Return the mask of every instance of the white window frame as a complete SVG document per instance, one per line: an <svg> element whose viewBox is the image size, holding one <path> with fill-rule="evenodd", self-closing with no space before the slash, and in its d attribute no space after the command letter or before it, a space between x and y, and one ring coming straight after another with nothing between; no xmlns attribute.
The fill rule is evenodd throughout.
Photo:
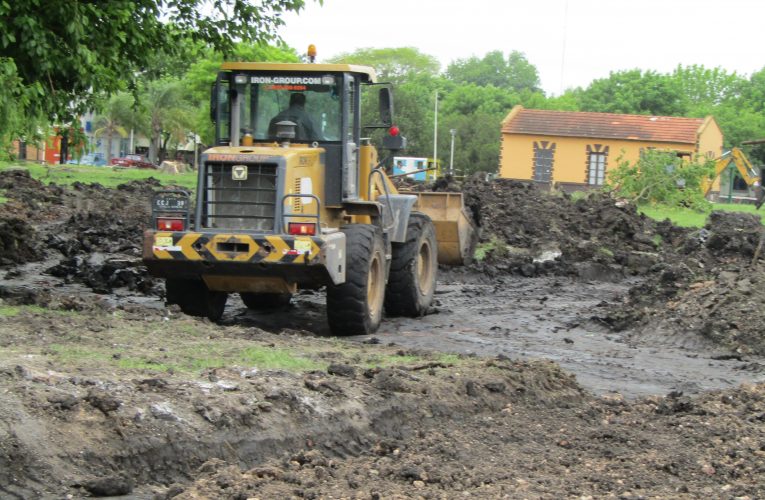
<svg viewBox="0 0 765 500"><path fill-rule="evenodd" d="M588 159L588 185L603 186L605 179L605 175L607 160L607 155L603 152L590 152Z"/></svg>

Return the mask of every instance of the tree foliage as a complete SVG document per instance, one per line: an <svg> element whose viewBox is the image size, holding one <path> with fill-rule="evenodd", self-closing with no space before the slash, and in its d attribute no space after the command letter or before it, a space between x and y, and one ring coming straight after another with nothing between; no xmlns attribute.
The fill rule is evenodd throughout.
<svg viewBox="0 0 765 500"><path fill-rule="evenodd" d="M356 64L374 67L380 81L393 82L399 82L419 76L436 76L440 69L440 64L435 57L425 54L412 47L403 47L399 48L362 48L350 53L341 54L329 60L330 63Z"/></svg>
<svg viewBox="0 0 765 500"><path fill-rule="evenodd" d="M584 111L635 114L645 114L671 116L684 116L688 108L687 99L679 82L668 75L664 75L650 70L646 71L636 69L626 71L612 72L608 78L594 80L580 95L580 108Z"/></svg>
<svg viewBox="0 0 765 500"><path fill-rule="evenodd" d="M502 51L493 51L480 58L474 56L466 59L459 59L448 66L446 73L447 78L457 83L464 84L474 84L478 86L485 86L492 85L498 88L520 91L524 90L539 91L541 83L536 67L528 61L523 53L513 50L506 59Z"/></svg>
<svg viewBox="0 0 765 500"><path fill-rule="evenodd" d="M114 95L108 100L101 113L95 117L94 124L95 128L94 133L95 138L103 138L106 142L106 163L110 164L112 157L112 148L113 140L117 138L124 138L129 134L129 130L137 125L137 119L132 96L123 92Z"/></svg>
<svg viewBox="0 0 765 500"><path fill-rule="evenodd" d="M304 0L268 0L259 2L238 0L146 0L90 2L75 0L29 0L13 2L2 0L0 4L0 70L4 75L5 92L11 95L20 115L41 116L53 121L66 122L93 106L103 93L110 94L134 85L137 78L156 67L159 60L177 55L191 47L211 47L225 54L233 51L235 40L254 41L274 40L276 27L282 23L280 16L284 11L302 9ZM0 131L5 131L15 123L7 118L0 122Z"/></svg>
<svg viewBox="0 0 765 500"><path fill-rule="evenodd" d="M714 168L712 162L696 159L692 161L682 160L672 151L644 150L637 162L630 162L619 159L618 167L610 171L607 178L609 188L619 195L637 204L658 203L700 209L704 209L709 205L702 192L702 180L712 175Z"/></svg>

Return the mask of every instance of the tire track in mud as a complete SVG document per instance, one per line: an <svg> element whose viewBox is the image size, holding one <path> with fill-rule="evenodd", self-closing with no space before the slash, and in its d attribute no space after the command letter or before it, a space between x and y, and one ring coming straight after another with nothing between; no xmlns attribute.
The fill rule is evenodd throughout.
<svg viewBox="0 0 765 500"><path fill-rule="evenodd" d="M504 277L485 284L479 278L468 275L466 282L439 282L435 313L421 318L386 318L377 333L369 336L349 337L348 341L392 343L410 348L483 356L502 355L512 359L550 359L575 376L582 386L596 394L617 392L629 398L680 391L693 394L708 390L734 387L745 382L765 381L765 359L753 356L737 359L693 334L669 330L637 335L631 330L615 333L598 323L597 316L608 307L619 303L633 282L599 282L557 277L540 277L534 278ZM231 303L225 321L237 324L250 324L267 330L300 329L321 335L328 335L321 293L297 296L289 309L264 313L244 310Z"/></svg>
<svg viewBox="0 0 765 500"><path fill-rule="evenodd" d="M615 392L631 397L680 391L690 393L733 387L745 382L765 380L765 360L753 357L746 360L727 359L720 351L694 335L682 335L675 332L657 332L634 340L630 331L613 333L593 320L607 304L617 302L628 289L629 283L586 282L562 278L507 279L490 285L447 284L440 287L440 313L417 320L397 319L384 323L377 337L403 346L488 356L504 355L512 359L544 358L557 362L565 370L576 375L578 383L596 394Z"/></svg>

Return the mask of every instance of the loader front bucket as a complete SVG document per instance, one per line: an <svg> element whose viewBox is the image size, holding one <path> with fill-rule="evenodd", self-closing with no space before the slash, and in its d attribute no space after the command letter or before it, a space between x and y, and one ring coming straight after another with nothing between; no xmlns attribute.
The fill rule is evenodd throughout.
<svg viewBox="0 0 765 500"><path fill-rule="evenodd" d="M407 192L419 197L414 209L429 216L434 223L438 247L438 263L449 265L460 265L469 264L472 260L472 256L477 238L477 233L472 221L465 208L462 193L452 192Z"/></svg>

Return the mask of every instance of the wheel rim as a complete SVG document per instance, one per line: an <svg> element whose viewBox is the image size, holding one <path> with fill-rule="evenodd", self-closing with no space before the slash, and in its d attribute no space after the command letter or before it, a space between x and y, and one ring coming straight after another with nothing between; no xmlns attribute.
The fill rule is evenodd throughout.
<svg viewBox="0 0 765 500"><path fill-rule="evenodd" d="M433 264L432 251L429 240L424 240L419 250L416 263L417 267L416 271L417 275L417 283L420 294L424 295L428 295L432 286Z"/></svg>
<svg viewBox="0 0 765 500"><path fill-rule="evenodd" d="M384 282L383 277L383 263L378 252L374 252L370 264L369 276L367 286L367 301L369 305L369 310L370 316L373 321L377 320L381 313L384 294L383 286Z"/></svg>

